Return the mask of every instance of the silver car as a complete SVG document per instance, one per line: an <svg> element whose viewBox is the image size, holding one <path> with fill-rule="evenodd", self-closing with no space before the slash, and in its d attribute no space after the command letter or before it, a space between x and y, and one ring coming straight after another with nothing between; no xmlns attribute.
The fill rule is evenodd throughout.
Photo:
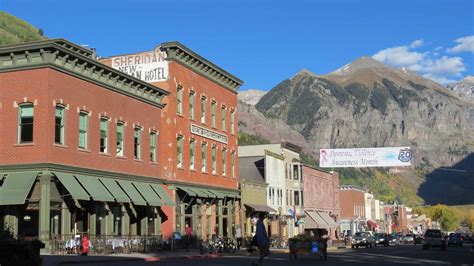
<svg viewBox="0 0 474 266"><path fill-rule="evenodd" d="M374 244L374 239L372 235L370 233L366 232L356 232L352 238L351 247L352 248L357 248L360 246L364 246L367 248L372 248L372 247Z"/></svg>

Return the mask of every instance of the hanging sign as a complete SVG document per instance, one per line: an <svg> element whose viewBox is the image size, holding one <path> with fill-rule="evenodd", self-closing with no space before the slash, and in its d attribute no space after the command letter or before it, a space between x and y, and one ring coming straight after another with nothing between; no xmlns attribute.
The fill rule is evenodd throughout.
<svg viewBox="0 0 474 266"><path fill-rule="evenodd" d="M336 168L341 167L341 168L354 167L386 167L407 166L411 166L412 154L410 147L387 147L383 148L365 148L343 149L320 149L320 167Z"/></svg>

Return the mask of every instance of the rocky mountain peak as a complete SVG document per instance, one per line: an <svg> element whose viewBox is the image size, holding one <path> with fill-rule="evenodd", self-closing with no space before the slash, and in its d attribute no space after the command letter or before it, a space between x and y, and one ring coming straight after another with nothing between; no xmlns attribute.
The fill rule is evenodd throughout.
<svg viewBox="0 0 474 266"><path fill-rule="evenodd" d="M382 63L370 57L364 56L363 56L348 64L347 64L340 68L330 73L329 75L339 75L343 76L362 70L385 69L389 70L390 68Z"/></svg>
<svg viewBox="0 0 474 266"><path fill-rule="evenodd" d="M245 91L240 91L238 94L238 100L242 102L250 105L254 105L258 103L258 101L268 92L266 91L258 90L254 89L250 89Z"/></svg>
<svg viewBox="0 0 474 266"><path fill-rule="evenodd" d="M468 101L474 102L474 77L472 76L467 76L462 80L456 83L448 85L447 88L448 89L452 92L456 94L461 98Z"/></svg>

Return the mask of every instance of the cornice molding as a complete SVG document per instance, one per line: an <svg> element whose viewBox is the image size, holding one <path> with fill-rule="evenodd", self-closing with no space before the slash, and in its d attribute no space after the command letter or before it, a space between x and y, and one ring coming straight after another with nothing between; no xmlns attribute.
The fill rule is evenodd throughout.
<svg viewBox="0 0 474 266"><path fill-rule="evenodd" d="M175 61L180 63L195 72L213 81L227 89L235 93L237 93L238 88L243 84L243 81L217 66L211 62L194 52L190 49L178 42L165 42L159 46L161 50L166 52L167 56L167 60Z"/></svg>
<svg viewBox="0 0 474 266"><path fill-rule="evenodd" d="M164 107L162 98L170 93L160 88L135 78L105 65L95 60L91 51L81 47L62 39L53 39L51 40L34 42L0 47L0 72L7 72L32 69L45 68L52 68L114 91L156 106L160 108Z"/></svg>

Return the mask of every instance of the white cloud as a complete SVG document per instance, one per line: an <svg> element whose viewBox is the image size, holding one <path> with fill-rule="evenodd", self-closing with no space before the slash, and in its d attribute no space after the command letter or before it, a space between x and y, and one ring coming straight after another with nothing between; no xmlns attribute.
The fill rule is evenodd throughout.
<svg viewBox="0 0 474 266"><path fill-rule="evenodd" d="M450 48L449 49L448 47L447 52L454 53L465 52L469 52L474 53L474 35L470 35L472 36L468 36L460 38L455 40L455 42L459 44L454 47Z"/></svg>
<svg viewBox="0 0 474 266"><path fill-rule="evenodd" d="M427 60L425 63L424 69L420 70L423 72L430 73L434 75L455 76L461 76L461 73L466 70L466 68L460 57L450 57L444 56L435 60Z"/></svg>
<svg viewBox="0 0 474 266"><path fill-rule="evenodd" d="M410 45L410 48L417 48L422 46L423 45L423 41L424 40L421 39L413 41Z"/></svg>
<svg viewBox="0 0 474 266"><path fill-rule="evenodd" d="M454 82L453 78L457 78L462 77L462 73L467 69L461 57L456 57L440 56L440 53L428 51L424 52L416 51L424 44L422 39L414 41L408 45L393 47L381 50L372 56L375 59L381 62L398 68L403 67L407 68L418 73L422 76L433 80L441 84L445 84ZM434 51L440 51L443 47L436 47Z"/></svg>
<svg viewBox="0 0 474 266"><path fill-rule="evenodd" d="M371 57L379 61L390 65L399 67L404 66L408 66L416 63L423 59L424 55L418 52L409 51L409 47L405 46L394 47L385 49L378 52Z"/></svg>

